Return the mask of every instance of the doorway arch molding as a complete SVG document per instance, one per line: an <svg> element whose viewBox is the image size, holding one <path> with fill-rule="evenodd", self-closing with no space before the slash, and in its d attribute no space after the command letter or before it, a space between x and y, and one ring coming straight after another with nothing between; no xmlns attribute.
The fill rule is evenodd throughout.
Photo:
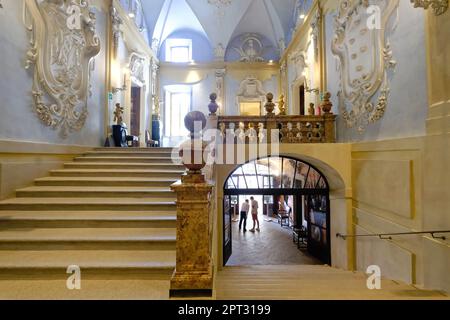
<svg viewBox="0 0 450 320"><path fill-rule="evenodd" d="M332 235L341 232L352 232L353 225L352 214L352 198L351 187L352 183L351 168L351 145L345 144L306 145L292 144L280 144L280 152L275 156L292 158L312 165L320 171L328 181L330 194L330 205L333 217L330 228ZM214 223L215 231L213 254L215 262L215 267L216 271L221 270L223 265L223 218L224 214L222 205L224 198L224 184L227 179L241 164L222 164L216 166L216 200L217 215ZM332 241L331 246L331 257L333 266L347 270L353 270L355 266L354 245L353 241ZM250 162L258 159L258 157L246 159ZM267 154L267 158L273 155Z"/></svg>

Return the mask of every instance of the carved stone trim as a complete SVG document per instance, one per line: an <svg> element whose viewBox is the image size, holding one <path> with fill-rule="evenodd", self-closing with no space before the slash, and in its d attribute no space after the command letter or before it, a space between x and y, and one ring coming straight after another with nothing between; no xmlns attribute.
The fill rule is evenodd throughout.
<svg viewBox="0 0 450 320"><path fill-rule="evenodd" d="M226 69L222 68L224 69L216 69L215 72L216 87L217 101L220 107L219 114L221 114L225 113L225 110L223 109L225 105L225 83Z"/></svg>
<svg viewBox="0 0 450 320"><path fill-rule="evenodd" d="M335 31L332 43L332 53L338 57L340 76L340 89L338 93L340 114L349 128L356 128L360 133L364 132L368 124L378 121L384 116L388 104L389 88L388 71L395 69L396 63L386 35L394 29L389 23L393 14L398 8L399 0L375 0L371 2L352 0L340 0L338 13L335 19ZM380 28L370 27L367 22L370 15L369 5L377 5L381 14ZM376 102L371 101L378 95Z"/></svg>
<svg viewBox="0 0 450 320"><path fill-rule="evenodd" d="M420 7L425 9L426 11L430 6L433 10L435 15L438 16L444 14L448 9L448 0L410 0L411 3L413 3L415 9Z"/></svg>
<svg viewBox="0 0 450 320"><path fill-rule="evenodd" d="M117 56L117 52L119 45L119 40L122 35L122 31L121 26L123 23L123 21L118 13L116 8L112 5L110 10L112 27L113 40L114 52L114 56Z"/></svg>
<svg viewBox="0 0 450 320"><path fill-rule="evenodd" d="M319 47L320 43L319 42L321 29L320 25L322 20L322 11L320 7L318 7L317 12L316 12L310 25L312 30L311 33L313 41L314 49L315 56L317 57L319 53Z"/></svg>
<svg viewBox="0 0 450 320"><path fill-rule="evenodd" d="M261 102L261 114L263 114L263 107L265 103L266 99L266 93L263 88L262 82L252 75L249 75L241 82L239 90L237 94L237 107L239 108L241 102Z"/></svg>
<svg viewBox="0 0 450 320"><path fill-rule="evenodd" d="M146 78L144 73L147 59L146 57L137 53L133 52L130 56L130 60L129 67L131 79L138 85L142 87L146 84Z"/></svg>
<svg viewBox="0 0 450 320"><path fill-rule="evenodd" d="M24 7L24 23L30 34L30 47L27 53L26 69L30 69L33 65L34 78L32 93L35 111L43 124L59 131L62 138L66 138L70 132L82 130L88 115L87 100L89 92L89 75L91 68L91 60L100 52L100 41L96 33L96 18L90 7L88 0L59 1L51 0L25 0Z"/></svg>

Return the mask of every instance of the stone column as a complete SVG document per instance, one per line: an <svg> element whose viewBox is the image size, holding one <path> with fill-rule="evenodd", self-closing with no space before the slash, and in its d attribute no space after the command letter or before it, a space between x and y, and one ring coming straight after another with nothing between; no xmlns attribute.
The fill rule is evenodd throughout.
<svg viewBox="0 0 450 320"><path fill-rule="evenodd" d="M201 122L201 131L206 125L206 118L201 112L190 112L185 120L186 126L191 133L191 139L182 144L180 148L180 155L187 170L180 181L171 186L171 189L177 193L177 231L176 254L176 269L171 280L170 297L212 297L213 281L213 275L211 257L209 212L210 208L210 197L213 186L207 183L201 169L206 165L199 156L204 150L204 145L200 138L199 132L195 130L194 122Z"/></svg>

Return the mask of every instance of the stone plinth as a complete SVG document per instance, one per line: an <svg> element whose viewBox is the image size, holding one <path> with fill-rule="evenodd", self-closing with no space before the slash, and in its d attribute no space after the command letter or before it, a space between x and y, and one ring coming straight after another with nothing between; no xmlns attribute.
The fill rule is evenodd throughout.
<svg viewBox="0 0 450 320"><path fill-rule="evenodd" d="M182 178L181 182L177 182L170 188L177 193L177 232L176 255L176 269L171 280L171 288L170 293L171 297L208 296L212 296L213 280L210 246L209 213L209 202L210 196L213 186L207 183L203 175L199 174L185 174Z"/></svg>

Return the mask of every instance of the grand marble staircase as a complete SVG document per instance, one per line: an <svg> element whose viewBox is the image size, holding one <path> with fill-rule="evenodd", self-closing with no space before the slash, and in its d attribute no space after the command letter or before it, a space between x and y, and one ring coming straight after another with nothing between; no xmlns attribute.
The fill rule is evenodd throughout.
<svg viewBox="0 0 450 320"><path fill-rule="evenodd" d="M136 274L168 280L175 266L176 218L175 195L169 188L183 173L183 166L172 162L170 149L107 149L101 148L87 153L66 164L63 169L50 171L50 176L36 180L34 185L17 191L17 197L0 202L0 279L66 279L68 265L76 265L81 268L82 276L87 279L120 279L132 276L137 279Z"/></svg>

